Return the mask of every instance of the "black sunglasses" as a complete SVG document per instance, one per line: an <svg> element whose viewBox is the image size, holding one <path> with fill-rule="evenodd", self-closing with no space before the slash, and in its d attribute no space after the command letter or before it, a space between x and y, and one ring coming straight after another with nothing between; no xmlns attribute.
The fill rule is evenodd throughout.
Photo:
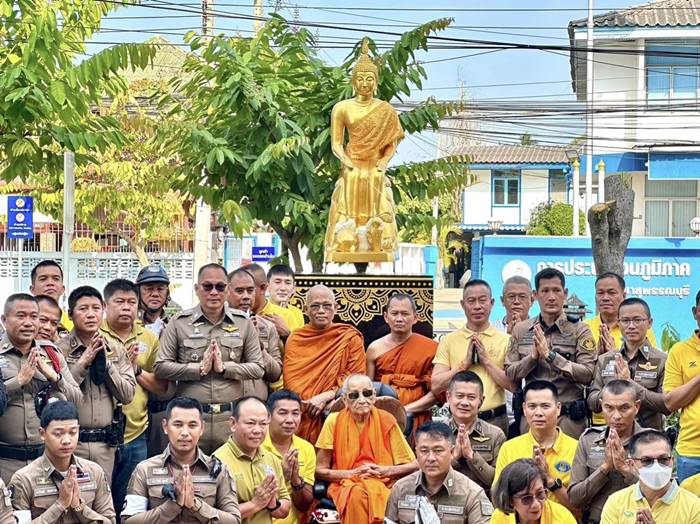
<svg viewBox="0 0 700 524"><path fill-rule="evenodd" d="M673 457L667 456L662 456L657 458L651 457L632 457L633 459L638 461L645 467L654 464L654 462L658 461L660 465L669 466Z"/></svg>
<svg viewBox="0 0 700 524"><path fill-rule="evenodd" d="M226 289L227 285L223 283L219 283L213 284L208 282L206 283L201 284L202 289L206 292L211 292L214 288L218 292L223 293Z"/></svg>
<svg viewBox="0 0 700 524"><path fill-rule="evenodd" d="M362 396L366 398L370 398L375 395L375 390L373 389L366 389L361 392ZM347 393L347 397L351 400L355 400L359 399L360 396L360 392L354 391Z"/></svg>
<svg viewBox="0 0 700 524"><path fill-rule="evenodd" d="M543 490L538 492L534 495L530 494L521 496L516 495L513 498L519 499L524 506L530 506L534 503L535 499L542 502L547 498L547 493Z"/></svg>

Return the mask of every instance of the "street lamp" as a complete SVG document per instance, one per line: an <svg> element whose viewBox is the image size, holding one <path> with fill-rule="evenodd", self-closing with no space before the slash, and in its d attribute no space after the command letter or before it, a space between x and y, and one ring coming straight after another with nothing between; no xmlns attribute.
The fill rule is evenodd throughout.
<svg viewBox="0 0 700 524"><path fill-rule="evenodd" d="M689 226L692 231L694 232L696 237L700 236L700 217L696 216L689 222Z"/></svg>
<svg viewBox="0 0 700 524"><path fill-rule="evenodd" d="M571 162L572 162L579 159L579 154L578 150L574 149L567 149L565 152L567 159Z"/></svg>
<svg viewBox="0 0 700 524"><path fill-rule="evenodd" d="M502 225L503 221L492 217L487 222L491 231L493 231L493 235L497 235L497 233L500 229Z"/></svg>

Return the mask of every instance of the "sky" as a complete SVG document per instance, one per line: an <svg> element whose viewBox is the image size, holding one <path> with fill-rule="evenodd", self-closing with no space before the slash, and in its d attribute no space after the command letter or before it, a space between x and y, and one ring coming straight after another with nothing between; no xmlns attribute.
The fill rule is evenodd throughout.
<svg viewBox="0 0 700 524"><path fill-rule="evenodd" d="M323 58L338 65L349 52L348 46L366 35L380 41L393 41L398 37L379 34L372 31L404 32L417 25L437 18L450 17L455 19L449 29L440 33L443 37L518 43L568 45L567 25L569 21L587 17L588 0L510 0L466 1L434 0L430 2L410 0L359 0L355 3L335 0L264 1L264 15L276 10L288 19L344 26L347 30L325 28L313 29L323 42L334 41L320 53ZM481 50L452 48L421 52L417 58L424 61L429 76L422 91L413 93L411 101L420 101L432 96L440 100L458 100L461 96L475 102L521 104L574 101L571 85L568 53L537 50ZM158 34L177 44L182 44L182 36L188 31L201 29L200 2L196 0L143 0L141 5L120 8L103 20L103 29L88 49L92 54L112 42L140 42ZM253 28L253 22L239 17L253 14L252 0L214 0L214 28L217 33L249 35ZM397 161L419 161L434 157L438 149L436 135L429 133L405 139L396 156ZM489 133L510 129L515 134L529 132L537 138L537 131L523 126L509 127L499 124L485 125L479 139L488 144L506 140L503 135ZM628 0L595 2L595 14L636 5ZM542 139L542 143L554 140L551 135ZM341 44L345 49L329 48Z"/></svg>

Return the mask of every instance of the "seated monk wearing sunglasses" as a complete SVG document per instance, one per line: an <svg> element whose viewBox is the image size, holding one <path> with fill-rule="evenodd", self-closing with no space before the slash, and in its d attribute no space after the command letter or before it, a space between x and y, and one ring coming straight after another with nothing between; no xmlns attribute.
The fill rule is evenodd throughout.
<svg viewBox="0 0 700 524"><path fill-rule="evenodd" d="M316 444L317 452L316 478L329 482L328 494L335 504L343 522L358 524L382 523L391 487L396 480L419 469L414 454L403 435L393 415L375 407L376 395L370 378L365 375L353 374L346 379L342 396L345 408L338 413L331 413L326 419Z"/></svg>

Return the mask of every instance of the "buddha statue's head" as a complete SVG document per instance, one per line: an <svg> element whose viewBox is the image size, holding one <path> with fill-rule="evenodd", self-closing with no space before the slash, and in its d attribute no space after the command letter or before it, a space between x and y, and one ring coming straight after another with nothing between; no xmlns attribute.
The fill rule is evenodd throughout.
<svg viewBox="0 0 700 524"><path fill-rule="evenodd" d="M353 70L351 79L354 93L358 95L366 96L370 97L376 94L378 85L378 68L372 61L369 56L369 48L368 41L365 37L363 41L360 56Z"/></svg>

